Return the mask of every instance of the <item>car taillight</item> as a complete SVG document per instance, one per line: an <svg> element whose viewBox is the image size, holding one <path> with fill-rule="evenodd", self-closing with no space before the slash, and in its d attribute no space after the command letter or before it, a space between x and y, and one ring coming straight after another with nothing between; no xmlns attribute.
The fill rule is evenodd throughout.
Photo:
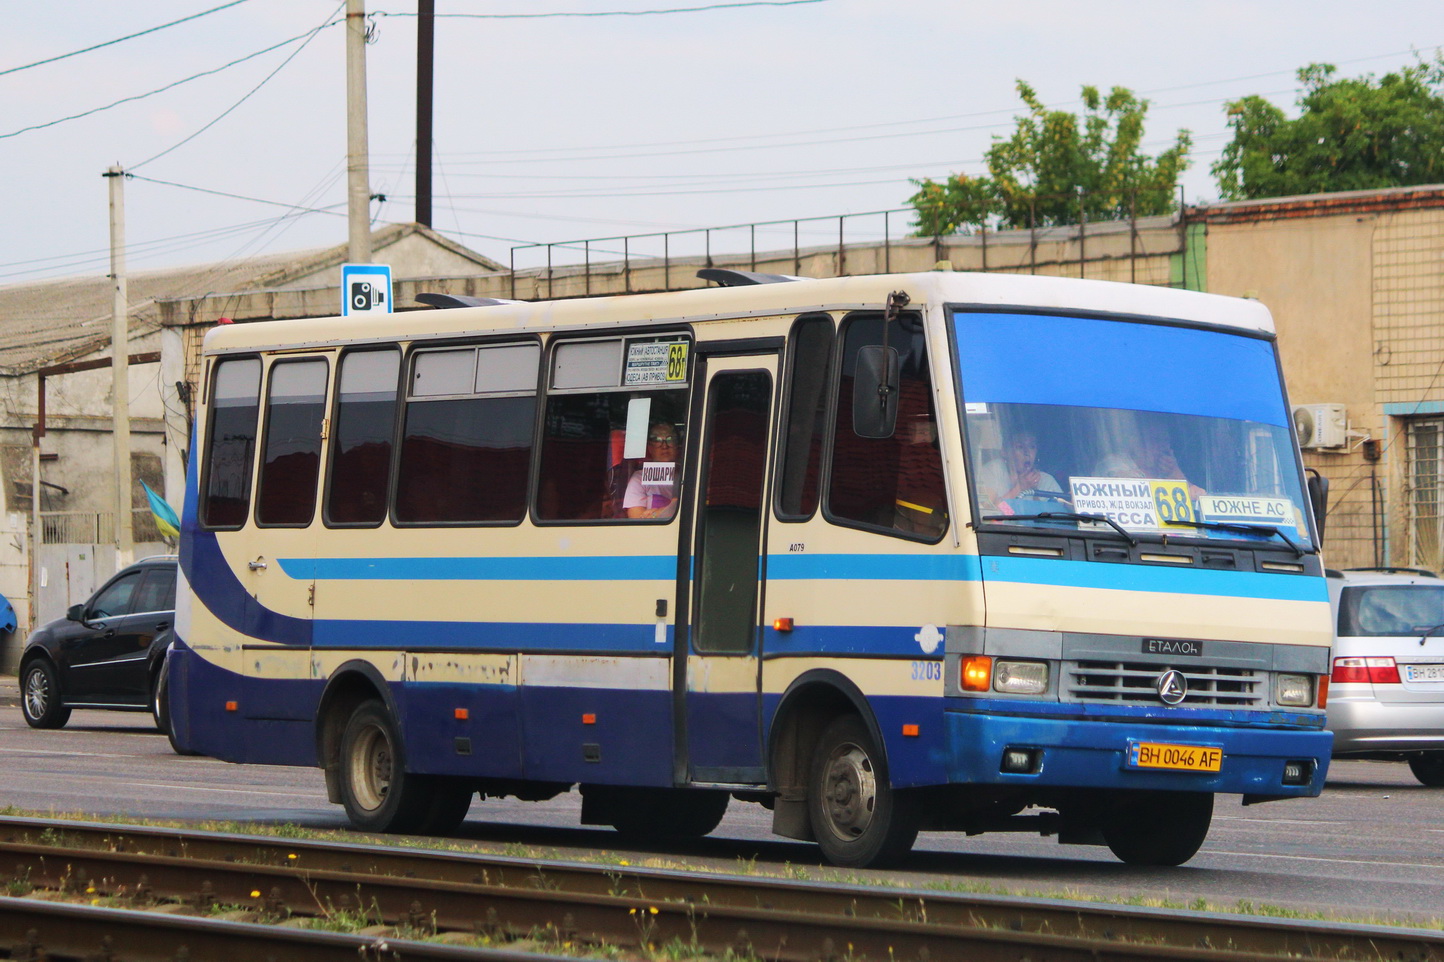
<svg viewBox="0 0 1444 962"><path fill-rule="evenodd" d="M1401 684L1401 680L1394 657L1342 657L1334 659L1333 665L1332 682L1339 683Z"/></svg>

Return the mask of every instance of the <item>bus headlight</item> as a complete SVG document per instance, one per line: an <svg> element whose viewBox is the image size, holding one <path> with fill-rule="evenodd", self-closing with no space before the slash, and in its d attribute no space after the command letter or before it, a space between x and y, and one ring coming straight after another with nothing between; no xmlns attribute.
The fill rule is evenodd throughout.
<svg viewBox="0 0 1444 962"><path fill-rule="evenodd" d="M1278 705L1296 707L1307 707L1313 704L1313 680L1311 675L1291 674L1280 674L1276 675L1275 688L1275 700Z"/></svg>
<svg viewBox="0 0 1444 962"><path fill-rule="evenodd" d="M998 660L995 666L993 676L993 690L1000 692L1018 694L1039 694L1047 691L1049 674L1047 662L1020 662Z"/></svg>

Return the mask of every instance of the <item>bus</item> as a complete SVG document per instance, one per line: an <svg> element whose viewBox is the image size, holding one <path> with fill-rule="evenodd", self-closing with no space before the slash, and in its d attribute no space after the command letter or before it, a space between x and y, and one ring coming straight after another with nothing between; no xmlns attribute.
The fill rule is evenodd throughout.
<svg viewBox="0 0 1444 962"><path fill-rule="evenodd" d="M901 858L922 831L1026 831L1109 848L1126 863L1174 865L1191 858L1207 835L1217 794L1250 803L1320 794L1331 754L1325 707L1331 626L1316 519L1320 489L1305 478L1285 393L1271 315L1258 301L1107 281L944 272L810 279L719 271L724 285L686 291L480 305L364 316L228 324L207 333L180 548L181 586L164 690L176 748L233 762L320 767L328 794L358 830L441 835L458 828L477 796L541 801L578 790L581 821L640 837L700 837L715 829L732 799L768 807L776 835L815 842L828 862L863 867Z"/></svg>

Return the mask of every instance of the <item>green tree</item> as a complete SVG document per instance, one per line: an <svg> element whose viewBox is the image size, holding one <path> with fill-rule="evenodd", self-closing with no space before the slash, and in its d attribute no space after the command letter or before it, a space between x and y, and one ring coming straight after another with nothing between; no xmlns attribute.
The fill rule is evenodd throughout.
<svg viewBox="0 0 1444 962"><path fill-rule="evenodd" d="M1082 87L1083 117L1061 110L1048 110L1030 85L1019 79L1016 88L1029 111L1015 120L1015 129L1007 140L997 138L984 157L990 176L973 178L958 173L941 182L928 179L911 181L919 190L908 200L917 213L917 235L924 236L952 233L992 221L998 226L1018 228L1077 223L1082 216L1091 222L1165 213L1173 208L1176 180L1188 164L1189 131L1179 130L1173 146L1154 158L1142 153L1141 145L1149 103L1123 87L1114 87L1105 98L1094 86Z"/></svg>
<svg viewBox="0 0 1444 962"><path fill-rule="evenodd" d="M1211 170L1225 199L1245 199L1444 182L1444 54L1437 54L1433 61L1422 61L1376 80L1371 76L1335 79L1335 66L1315 63L1297 71L1304 90L1298 99L1301 115L1290 120L1279 107L1255 94L1226 104L1233 138Z"/></svg>

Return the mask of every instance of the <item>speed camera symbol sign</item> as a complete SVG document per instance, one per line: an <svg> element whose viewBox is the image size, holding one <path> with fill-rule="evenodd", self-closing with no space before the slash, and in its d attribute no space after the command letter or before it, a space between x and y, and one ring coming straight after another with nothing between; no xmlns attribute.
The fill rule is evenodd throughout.
<svg viewBox="0 0 1444 962"><path fill-rule="evenodd" d="M343 264L341 281L342 316L391 312L392 294L392 280L390 265L362 264Z"/></svg>

